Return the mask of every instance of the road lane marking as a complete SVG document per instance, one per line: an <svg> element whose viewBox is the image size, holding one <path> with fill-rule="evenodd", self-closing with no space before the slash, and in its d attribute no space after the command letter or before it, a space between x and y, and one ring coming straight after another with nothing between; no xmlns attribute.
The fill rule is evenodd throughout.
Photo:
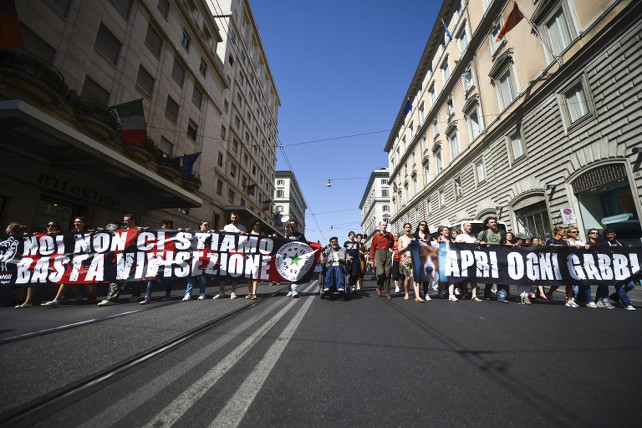
<svg viewBox="0 0 642 428"><path fill-rule="evenodd" d="M123 418L140 407L182 376L187 371L191 370L209 358L221 348L249 328L255 328L259 321L274 311L276 307L281 305L287 300L276 298L272 303L257 315L243 322L197 353L193 354L181 363L182 370L167 371L158 377L122 398L82 425L83 428L98 428L114 426ZM294 304L293 299L288 299L290 305ZM313 283L310 289L314 287Z"/></svg>
<svg viewBox="0 0 642 428"><path fill-rule="evenodd" d="M193 384L162 410L151 420L143 427L152 428L160 426L170 426L177 422L200 398L216 384L221 377L225 374L274 326L296 303L296 299L292 299L288 304L232 351L211 370Z"/></svg>
<svg viewBox="0 0 642 428"><path fill-rule="evenodd" d="M240 423L248 409L282 354L308 310L314 300L314 296L309 296L301 307L260 361L252 372L229 400L226 405L218 414L216 418L210 425L211 428L226 427L237 427Z"/></svg>

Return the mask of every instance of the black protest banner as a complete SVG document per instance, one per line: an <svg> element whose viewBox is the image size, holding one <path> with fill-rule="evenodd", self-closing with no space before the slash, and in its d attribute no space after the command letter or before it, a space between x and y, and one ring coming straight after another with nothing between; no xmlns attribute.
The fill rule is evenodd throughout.
<svg viewBox="0 0 642 428"><path fill-rule="evenodd" d="M313 267L320 254L320 245L258 235L195 231L126 229L110 232L104 231L55 234L42 234L31 236L0 236L0 284L18 285L63 283L68 284L140 280L156 278L185 278L206 274L237 279L255 279L261 281L276 281L307 282L313 272Z"/></svg>
<svg viewBox="0 0 642 428"><path fill-rule="evenodd" d="M531 247L481 246L473 244L440 243L438 247L430 245L424 246L413 240L412 254L415 277L418 281L437 280L445 282L471 282L522 285L612 285L641 279L640 264L642 257L642 247L607 247L603 246L580 249L572 247Z"/></svg>

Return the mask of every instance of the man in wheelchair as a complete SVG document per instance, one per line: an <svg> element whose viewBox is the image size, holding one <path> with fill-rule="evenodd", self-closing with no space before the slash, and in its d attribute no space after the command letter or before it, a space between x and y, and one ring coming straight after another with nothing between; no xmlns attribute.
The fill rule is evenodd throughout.
<svg viewBox="0 0 642 428"><path fill-rule="evenodd" d="M339 246L338 238L333 236L330 240L330 247L323 251L320 257L320 262L325 268L325 279L323 287L323 292L325 293L329 292L334 288L338 293L345 293L345 277L347 257L346 249Z"/></svg>

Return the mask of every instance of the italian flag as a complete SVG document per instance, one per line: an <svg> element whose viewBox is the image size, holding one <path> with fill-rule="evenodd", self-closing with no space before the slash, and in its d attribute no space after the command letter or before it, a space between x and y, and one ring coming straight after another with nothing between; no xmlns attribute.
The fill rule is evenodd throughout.
<svg viewBox="0 0 642 428"><path fill-rule="evenodd" d="M142 99L119 105L114 107L119 117L120 122L121 136L123 143L128 144L140 144L147 141L146 128Z"/></svg>

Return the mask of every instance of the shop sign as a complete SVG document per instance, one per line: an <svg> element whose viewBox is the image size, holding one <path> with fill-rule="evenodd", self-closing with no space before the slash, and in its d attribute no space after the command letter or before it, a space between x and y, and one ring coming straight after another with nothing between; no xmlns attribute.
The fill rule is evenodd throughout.
<svg viewBox="0 0 642 428"><path fill-rule="evenodd" d="M605 225L615 223L626 221L630 220L633 216L632 213L625 213L617 215L616 215L603 218L600 222Z"/></svg>

